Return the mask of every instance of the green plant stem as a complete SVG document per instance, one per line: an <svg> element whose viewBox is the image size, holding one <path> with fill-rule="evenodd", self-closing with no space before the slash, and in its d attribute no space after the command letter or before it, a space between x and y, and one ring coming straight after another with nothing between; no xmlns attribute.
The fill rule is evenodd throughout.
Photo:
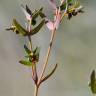
<svg viewBox="0 0 96 96"><path fill-rule="evenodd" d="M28 36L29 44L29 48L31 52L32 50L32 43L31 38L32 37Z"/></svg>
<svg viewBox="0 0 96 96"><path fill-rule="evenodd" d="M37 76L36 68L36 64L34 67L35 67L34 69L32 65L32 77L34 81L34 76L33 75L35 74ZM29 43L28 41L30 50L32 53L32 45L31 36L28 36ZM34 96L38 96L38 88L39 88L36 84L35 82L35 87ZM29 23L28 30L30 33L31 27L31 21ZM34 72L35 72L36 73L34 73Z"/></svg>
<svg viewBox="0 0 96 96"><path fill-rule="evenodd" d="M34 81L34 76L35 74L37 79L36 65L34 65L34 69L32 65L32 77ZM38 96L38 88L40 88L36 85L36 81L35 84L34 82L35 86L34 96ZM32 37L28 36L29 43L29 47L32 53L32 43L31 38Z"/></svg>
<svg viewBox="0 0 96 96"><path fill-rule="evenodd" d="M51 36L50 42L47 52L44 62L43 68L40 76L38 81L38 85L39 85L43 76L48 63L49 58L52 47L55 34L56 30L53 30Z"/></svg>

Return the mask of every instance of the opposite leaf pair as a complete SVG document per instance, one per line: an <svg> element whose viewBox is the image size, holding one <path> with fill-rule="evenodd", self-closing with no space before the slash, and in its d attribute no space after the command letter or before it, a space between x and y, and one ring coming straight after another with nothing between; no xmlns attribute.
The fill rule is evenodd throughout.
<svg viewBox="0 0 96 96"><path fill-rule="evenodd" d="M43 8L42 6L39 10L36 10L33 12L29 9L27 5L26 4L26 8L23 7L25 6L21 5L22 10L24 13L28 22L29 23L27 26L26 28L23 28L16 19L13 19L12 26L11 27L6 29L7 30L12 30L12 31L17 33L15 34L19 34L23 36L29 36L30 34L30 36L35 34L39 32L39 31L43 26L45 23L45 18L44 20L45 14L42 12ZM33 28L31 28L31 26L33 26L37 24L37 23L36 19L40 16L42 20L41 21L38 25ZM29 26L29 24L30 24L30 32L28 28Z"/></svg>
<svg viewBox="0 0 96 96"><path fill-rule="evenodd" d="M33 12L29 9L27 5L26 4L26 8L22 5L21 4L22 11L23 11L25 15L27 20L32 23L30 24L34 26L37 22L36 21L36 20L39 15L42 19L43 18L46 17L44 13L42 12L43 8L42 6L39 10L36 10Z"/></svg>
<svg viewBox="0 0 96 96"><path fill-rule="evenodd" d="M39 25L38 25L34 28L30 30L30 32L26 29L21 26L17 21L16 19L13 19L13 22L11 27L6 29L7 30L11 30L17 34L19 34L23 36L30 36L35 34L39 32L39 31L43 26L45 24L45 20L43 19L40 23Z"/></svg>
<svg viewBox="0 0 96 96"><path fill-rule="evenodd" d="M40 49L41 48L37 47L33 50L30 50L25 44L24 47L26 53L25 58L26 56L26 60L20 60L19 63L24 64L22 65L28 66L32 68L32 77L34 81L35 84L37 84L38 80L37 72L36 68L37 70L36 65L37 64L39 60Z"/></svg>
<svg viewBox="0 0 96 96"><path fill-rule="evenodd" d="M41 48L37 47L32 51L29 49L28 48L25 44L24 47L26 53L25 58L26 56L27 60L20 60L19 62L24 65L29 66L34 66L34 61L36 64L39 60L40 49Z"/></svg>

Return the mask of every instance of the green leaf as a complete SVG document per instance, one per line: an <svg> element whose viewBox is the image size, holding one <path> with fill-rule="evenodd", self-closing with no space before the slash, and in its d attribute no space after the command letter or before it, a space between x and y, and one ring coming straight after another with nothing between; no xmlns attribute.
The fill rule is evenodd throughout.
<svg viewBox="0 0 96 96"><path fill-rule="evenodd" d="M15 26L11 26L11 27L5 29L8 31L13 30L11 31L16 32L16 34L20 33L17 31Z"/></svg>
<svg viewBox="0 0 96 96"><path fill-rule="evenodd" d="M39 14L41 18L45 18L47 16L41 11Z"/></svg>
<svg viewBox="0 0 96 96"><path fill-rule="evenodd" d="M33 26L36 25L37 22L36 21L37 18L41 12L42 11L41 8L39 10L35 10L32 14L32 19L31 23Z"/></svg>
<svg viewBox="0 0 96 96"><path fill-rule="evenodd" d="M25 45L24 46L25 51L29 56L32 52L31 53L30 49L27 49L29 48Z"/></svg>
<svg viewBox="0 0 96 96"><path fill-rule="evenodd" d="M34 55L39 54L40 50L40 47L36 47L33 52L33 54L36 54Z"/></svg>
<svg viewBox="0 0 96 96"><path fill-rule="evenodd" d="M6 28L7 31L14 30L16 28L11 26L10 28Z"/></svg>
<svg viewBox="0 0 96 96"><path fill-rule="evenodd" d="M35 26L33 25L37 25L35 24L37 23L35 19L32 19L31 24L31 25Z"/></svg>
<svg viewBox="0 0 96 96"><path fill-rule="evenodd" d="M90 79L91 80L89 84L91 88L92 93L95 94L96 94L96 81L95 74L95 70L93 70L91 74Z"/></svg>
<svg viewBox="0 0 96 96"><path fill-rule="evenodd" d="M32 17L32 13L28 6L26 4L26 10Z"/></svg>
<svg viewBox="0 0 96 96"><path fill-rule="evenodd" d="M38 63L39 59L40 49L40 47L36 47L33 51L33 55L34 61L37 61Z"/></svg>
<svg viewBox="0 0 96 96"><path fill-rule="evenodd" d="M66 8L66 3L63 3L60 7L61 10L65 10Z"/></svg>
<svg viewBox="0 0 96 96"><path fill-rule="evenodd" d="M74 0L68 0L68 3L70 3Z"/></svg>
<svg viewBox="0 0 96 96"><path fill-rule="evenodd" d="M32 19L36 19L42 11L43 9L43 7L42 7L38 10L36 10L33 12Z"/></svg>
<svg viewBox="0 0 96 96"><path fill-rule="evenodd" d="M32 14L32 22L31 23L33 26L36 25L36 19L39 15L41 18L45 18L46 17L44 13L42 12L43 8L42 6L39 10L35 10Z"/></svg>
<svg viewBox="0 0 96 96"><path fill-rule="evenodd" d="M30 50L25 46L25 50L27 51L27 55L25 57L31 62L35 62L33 61L38 62L39 60L40 48L41 47L36 47L30 54Z"/></svg>
<svg viewBox="0 0 96 96"><path fill-rule="evenodd" d="M33 35L39 32L39 31L43 26L45 23L45 19L43 19L40 23L40 24L30 31L29 35Z"/></svg>
<svg viewBox="0 0 96 96"><path fill-rule="evenodd" d="M16 34L22 34L20 35L26 36L28 33L28 31L23 28L17 21L16 19L13 19L13 26L15 26L14 32L19 32Z"/></svg>
<svg viewBox="0 0 96 96"><path fill-rule="evenodd" d="M95 82L95 70L93 70L91 74L91 78L89 79L91 79L91 83L94 84Z"/></svg>
<svg viewBox="0 0 96 96"><path fill-rule="evenodd" d="M53 74L56 70L57 68L57 64L56 64L52 71L46 76L42 78L41 82L40 83L40 84L46 80L53 75Z"/></svg>
<svg viewBox="0 0 96 96"><path fill-rule="evenodd" d="M19 63L23 64L23 65L31 67L29 66L33 66L32 62L24 60L20 60Z"/></svg>
<svg viewBox="0 0 96 96"><path fill-rule="evenodd" d="M41 18L45 18L46 16L44 13L40 12L40 14L39 14Z"/></svg>
<svg viewBox="0 0 96 96"><path fill-rule="evenodd" d="M66 2L65 2L61 5L60 6L61 11L66 9ZM68 4L67 2L68 5L72 5L72 1L74 0L67 0ZM59 7L58 6L58 8L59 8Z"/></svg>

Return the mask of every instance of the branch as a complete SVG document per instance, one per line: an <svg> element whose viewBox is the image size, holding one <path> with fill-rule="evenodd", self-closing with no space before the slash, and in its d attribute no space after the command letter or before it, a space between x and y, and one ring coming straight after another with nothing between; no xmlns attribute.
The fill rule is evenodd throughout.
<svg viewBox="0 0 96 96"><path fill-rule="evenodd" d="M50 42L47 52L44 63L42 71L40 77L38 81L38 85L39 85L41 81L45 71L47 66L50 54L52 47L55 34L56 30L53 30L51 36Z"/></svg>

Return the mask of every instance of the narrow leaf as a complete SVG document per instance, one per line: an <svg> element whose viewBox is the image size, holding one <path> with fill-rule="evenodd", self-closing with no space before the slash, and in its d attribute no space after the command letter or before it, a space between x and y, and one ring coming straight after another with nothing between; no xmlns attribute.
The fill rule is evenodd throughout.
<svg viewBox="0 0 96 96"><path fill-rule="evenodd" d="M26 10L32 17L32 13L28 6L26 4Z"/></svg>
<svg viewBox="0 0 96 96"><path fill-rule="evenodd" d="M38 54L40 51L40 47L36 47L33 52L34 54Z"/></svg>
<svg viewBox="0 0 96 96"><path fill-rule="evenodd" d="M22 36L26 36L28 33L28 31L23 28L17 21L16 19L13 19L13 27L14 25L16 30L15 33L17 30L18 34L24 35Z"/></svg>
<svg viewBox="0 0 96 96"><path fill-rule="evenodd" d="M47 16L42 12L39 13L39 14L41 18L45 18Z"/></svg>
<svg viewBox="0 0 96 96"><path fill-rule="evenodd" d="M74 0L68 0L68 3L72 2Z"/></svg>
<svg viewBox="0 0 96 96"><path fill-rule="evenodd" d="M46 17L44 13L42 12L43 8L42 6L39 10L35 10L32 14L32 19L31 23L33 26L36 25L36 20L39 15L42 19L43 18Z"/></svg>
<svg viewBox="0 0 96 96"><path fill-rule="evenodd" d="M26 66L30 66L29 67L33 65L32 62L24 60L22 60L18 62Z"/></svg>
<svg viewBox="0 0 96 96"><path fill-rule="evenodd" d="M29 48L25 45L24 44L24 48L27 54L30 55L31 53L30 49L27 49Z"/></svg>
<svg viewBox="0 0 96 96"><path fill-rule="evenodd" d="M33 12L32 19L36 19L42 11L43 9L43 7L42 7L38 10L36 10Z"/></svg>
<svg viewBox="0 0 96 96"><path fill-rule="evenodd" d="M29 35L33 35L39 32L39 31L45 23L45 20L43 19L38 26L34 28L34 29L30 31Z"/></svg>
<svg viewBox="0 0 96 96"><path fill-rule="evenodd" d="M91 78L89 79L91 79L91 83L94 84L95 82L95 70L93 70L91 74Z"/></svg>
<svg viewBox="0 0 96 96"><path fill-rule="evenodd" d="M64 4L60 5L60 9L61 11L66 9L66 3L62 3ZM58 8L59 8L59 7L58 6Z"/></svg>
<svg viewBox="0 0 96 96"><path fill-rule="evenodd" d="M66 2L63 2L60 6L61 11L66 9ZM74 0L67 0L68 7L70 5L72 5L72 1ZM59 8L59 7L58 6L58 8Z"/></svg>
<svg viewBox="0 0 96 96"><path fill-rule="evenodd" d="M36 47L34 51L33 50L33 55L34 55L37 62L39 61L39 57L40 51L40 47Z"/></svg>
<svg viewBox="0 0 96 96"><path fill-rule="evenodd" d="M47 76L43 77L40 83L44 82L46 80L50 77L52 76L55 71L57 67L57 63L54 68Z"/></svg>
<svg viewBox="0 0 96 96"><path fill-rule="evenodd" d="M91 79L90 84L91 90L93 94L96 94L96 81L95 74L95 70L93 70L91 75L90 78Z"/></svg>
<svg viewBox="0 0 96 96"><path fill-rule="evenodd" d="M28 21L32 20L32 15L31 11L26 4L26 8L22 5L21 4L21 8L26 17L26 18Z"/></svg>
<svg viewBox="0 0 96 96"><path fill-rule="evenodd" d="M33 25L37 25L35 24L37 23L35 19L32 19L31 24L31 25L35 26Z"/></svg>
<svg viewBox="0 0 96 96"><path fill-rule="evenodd" d="M10 28L6 28L7 31L11 31L10 30L14 31L15 27L16 26L11 26Z"/></svg>
<svg viewBox="0 0 96 96"><path fill-rule="evenodd" d="M7 31L11 31L10 30L16 33L17 34L19 34L19 32L17 31L15 26L11 26L10 28L6 28Z"/></svg>

